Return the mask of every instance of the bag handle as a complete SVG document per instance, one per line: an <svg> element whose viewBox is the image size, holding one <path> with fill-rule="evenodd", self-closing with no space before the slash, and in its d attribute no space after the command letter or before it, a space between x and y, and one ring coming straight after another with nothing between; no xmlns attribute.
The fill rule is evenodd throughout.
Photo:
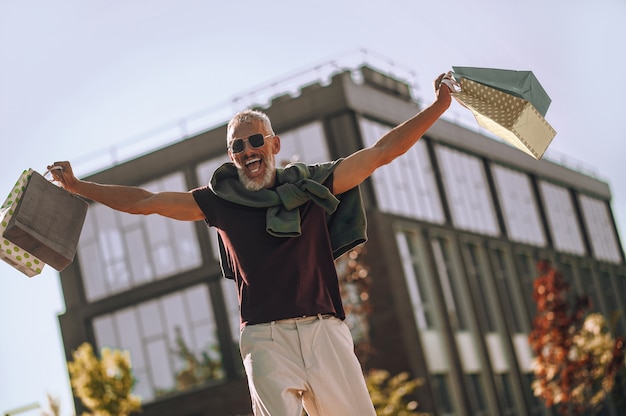
<svg viewBox="0 0 626 416"><path fill-rule="evenodd" d="M450 79L446 78L441 81L442 84L444 84L450 89L451 93L461 92L461 86L459 82L454 79Z"/></svg>
<svg viewBox="0 0 626 416"><path fill-rule="evenodd" d="M54 166L47 170L46 171L43 175L45 178L49 173L50 175L53 170L63 170L63 167L61 166Z"/></svg>
<svg viewBox="0 0 626 416"><path fill-rule="evenodd" d="M50 174L54 170L63 170L63 167L61 166L54 166L49 169L47 169L45 173L42 176L47 179L46 176ZM59 184L54 183L54 178L50 178L49 181L55 185L60 187Z"/></svg>

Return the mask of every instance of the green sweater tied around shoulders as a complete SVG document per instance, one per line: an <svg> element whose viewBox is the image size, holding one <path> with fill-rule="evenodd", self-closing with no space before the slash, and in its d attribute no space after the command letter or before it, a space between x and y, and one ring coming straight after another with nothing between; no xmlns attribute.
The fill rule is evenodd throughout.
<svg viewBox="0 0 626 416"><path fill-rule="evenodd" d="M365 211L360 190L358 186L336 197L324 184L343 158L332 162L310 165L302 163L292 163L284 168L276 168L277 184L276 188L250 191L245 188L239 179L236 167L231 163L225 163L215 171L209 185L210 189L219 197L228 201L249 207L266 208L266 231L273 236L286 238L299 236L301 232L299 206L309 201L313 202L323 208L328 213L327 222L334 259L367 240L366 230L367 226ZM219 242L222 272L225 277L233 279L233 274L226 261L226 252L220 237Z"/></svg>

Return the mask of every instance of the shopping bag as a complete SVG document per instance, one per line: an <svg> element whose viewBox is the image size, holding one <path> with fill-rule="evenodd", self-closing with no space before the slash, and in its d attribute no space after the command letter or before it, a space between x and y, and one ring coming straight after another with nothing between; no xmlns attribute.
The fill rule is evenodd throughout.
<svg viewBox="0 0 626 416"><path fill-rule="evenodd" d="M0 252L0 258L29 277L35 276L41 273L45 263L31 253L17 246L4 237L0 239L2 246ZM29 169L24 171L19 178L0 208L0 235L4 234L6 228L9 220L14 213L14 209L21 198L33 171Z"/></svg>
<svg viewBox="0 0 626 416"><path fill-rule="evenodd" d="M63 270L73 261L86 215L88 206L87 202L80 198L53 184L37 172L30 170L30 176L21 196L11 210L7 223L2 235L7 241L35 256L40 260L59 271Z"/></svg>
<svg viewBox="0 0 626 416"><path fill-rule="evenodd" d="M457 81L460 86L460 91L452 92L452 96L462 105L468 108L473 114L479 125L524 152L536 159L541 159L556 133L543 116L529 101L463 77L457 77Z"/></svg>
<svg viewBox="0 0 626 416"><path fill-rule="evenodd" d="M551 103L550 98L535 76L532 71L520 71L503 69L468 67L453 67L453 75L456 80L460 77L474 81L491 87L506 93L529 101L544 118Z"/></svg>

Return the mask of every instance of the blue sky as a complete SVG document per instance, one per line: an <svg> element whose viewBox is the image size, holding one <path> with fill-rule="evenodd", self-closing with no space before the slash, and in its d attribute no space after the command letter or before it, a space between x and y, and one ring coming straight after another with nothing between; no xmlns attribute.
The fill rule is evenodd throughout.
<svg viewBox="0 0 626 416"><path fill-rule="evenodd" d="M191 0L56 0L1 0L0 7L0 144L3 158L0 193L8 193L21 171L29 167L43 173L46 165L56 160L80 161L86 168L96 155L109 154L112 147L133 142L167 126L180 126L183 119L226 107L237 96L322 63L348 56L366 56L357 52L364 49L382 61L413 72L420 100L430 102L432 79L455 66L479 66L533 71L553 100L546 118L558 133L549 150L609 182L613 195L613 208L622 236L626 237L626 163L626 139L623 126L626 86L623 76L626 60L623 43L626 38L626 4L622 0L574 1L529 0L521 2L497 0L449 1L389 0L382 2L322 0L312 3L288 1L252 1L222 2ZM65 416L69 414L70 391L56 316L65 310L57 272L50 268L32 280L0 262L0 412L35 402L44 403L47 392L61 398ZM472 125L472 115L455 103L444 117Z"/></svg>

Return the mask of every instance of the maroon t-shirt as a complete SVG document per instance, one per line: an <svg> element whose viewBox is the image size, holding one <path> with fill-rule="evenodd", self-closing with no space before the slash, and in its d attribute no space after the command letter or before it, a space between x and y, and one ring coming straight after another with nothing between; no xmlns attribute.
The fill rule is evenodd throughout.
<svg viewBox="0 0 626 416"><path fill-rule="evenodd" d="M252 208L227 201L217 196L208 186L193 190L194 198L205 215L207 224L217 228L227 252L228 265L233 272L238 290L242 325L264 323L282 319L329 313L345 319L326 221L326 213L323 208L310 201L299 207L301 222L301 235L297 237L276 237L266 231L266 208Z"/></svg>

